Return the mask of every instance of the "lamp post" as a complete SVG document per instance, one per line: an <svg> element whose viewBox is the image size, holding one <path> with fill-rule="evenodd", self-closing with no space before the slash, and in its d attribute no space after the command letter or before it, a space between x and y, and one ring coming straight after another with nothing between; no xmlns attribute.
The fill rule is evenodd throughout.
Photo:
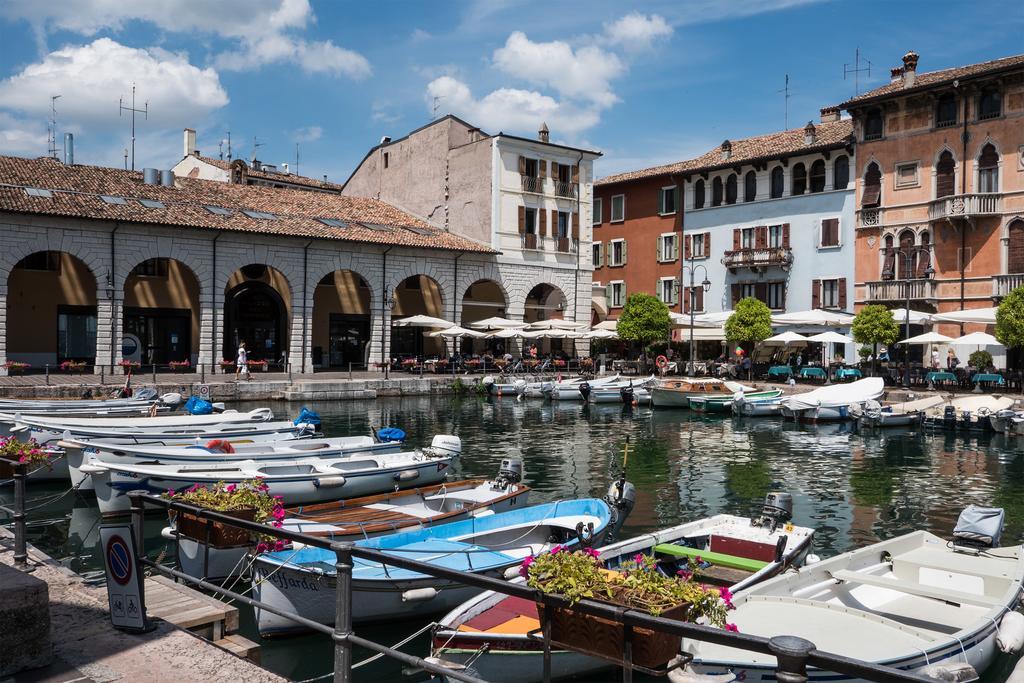
<svg viewBox="0 0 1024 683"><path fill-rule="evenodd" d="M381 323L382 321L382 330L381 345L382 361L384 365L385 379L389 379L389 370L390 364L386 350L387 328L385 324L386 311L393 310L397 302L394 289L385 285L383 293Z"/></svg>
<svg viewBox="0 0 1024 683"><path fill-rule="evenodd" d="M906 340L910 338L910 287L913 271L913 257L919 253L930 253L929 246L920 246L902 247L898 248L904 273L905 305L904 314L905 318L904 331ZM909 354L909 345L905 345L904 356L904 379L903 384L906 389L910 389ZM930 263L923 273L925 281L929 279L936 273Z"/></svg>
<svg viewBox="0 0 1024 683"><path fill-rule="evenodd" d="M689 292L690 324L689 357L687 377L695 377L695 356L694 333L695 301L695 291L696 285L695 278L696 270L699 269L704 272L704 280L700 283L706 293L709 291L711 286L706 268L702 265L694 266L691 259L689 265L682 265L681 274L680 286L687 270L689 271Z"/></svg>

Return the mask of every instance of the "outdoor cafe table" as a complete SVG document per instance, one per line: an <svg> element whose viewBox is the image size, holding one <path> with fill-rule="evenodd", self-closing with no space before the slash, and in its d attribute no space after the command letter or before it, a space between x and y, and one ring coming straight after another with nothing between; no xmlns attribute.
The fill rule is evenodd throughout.
<svg viewBox="0 0 1024 683"><path fill-rule="evenodd" d="M792 369L787 365L782 365L778 366L773 366L768 369L768 377L785 377L787 378L792 375Z"/></svg>
<svg viewBox="0 0 1024 683"><path fill-rule="evenodd" d="M860 370L856 368L840 368L835 371L835 378L839 380L850 378L861 378L862 374Z"/></svg>
<svg viewBox="0 0 1024 683"><path fill-rule="evenodd" d="M802 367L799 374L801 378L818 378L822 379L827 378L827 374L824 368L816 367Z"/></svg>
<svg viewBox="0 0 1024 683"><path fill-rule="evenodd" d="M926 380L929 384L933 384L937 382L956 382L957 378L954 373L946 371L933 371L926 374Z"/></svg>
<svg viewBox="0 0 1024 683"><path fill-rule="evenodd" d="M977 385L983 382L992 383L1002 386L1005 384L1005 380L1001 375L992 373L977 373L972 378L972 382Z"/></svg>

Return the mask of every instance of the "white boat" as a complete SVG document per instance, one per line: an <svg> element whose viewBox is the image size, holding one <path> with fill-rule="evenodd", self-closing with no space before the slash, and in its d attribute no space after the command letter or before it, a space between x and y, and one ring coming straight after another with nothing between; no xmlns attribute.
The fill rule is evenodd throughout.
<svg viewBox="0 0 1024 683"><path fill-rule="evenodd" d="M979 431L986 431L994 429L990 417L1014 406L1015 400L1007 396L984 395L973 394L956 398L925 411L923 423L926 427L935 429Z"/></svg>
<svg viewBox="0 0 1024 683"><path fill-rule="evenodd" d="M501 579L509 569L516 570L525 557L547 551L557 543L572 548L577 542L577 526L593 524L594 532L600 538L613 522L612 508L602 499L585 498L543 504L446 524L357 541L356 545L406 558ZM353 563L352 616L355 622L410 618L449 609L479 592L476 588L412 571L356 558ZM269 605L327 625L334 624L336 604L335 585L335 552L309 546L258 555L254 563L253 598ZM260 636L276 635L302 630L302 626L257 607L256 618Z"/></svg>
<svg viewBox="0 0 1024 683"><path fill-rule="evenodd" d="M800 565L809 550L815 530L788 524L792 498L769 493L763 516L757 519L722 514L611 544L600 549L600 560L613 571L638 553L656 556L662 571L669 575L686 566L686 558L699 556L708 563L698 579L703 583L731 587L731 591L739 591L775 576L789 567ZM479 678L497 683L543 681L543 644L527 634L541 627L536 603L488 591L460 605L440 620L432 638L432 656L457 665L470 666ZM552 680L594 674L610 667L608 662L581 653L554 648L551 654Z"/></svg>
<svg viewBox="0 0 1024 683"><path fill-rule="evenodd" d="M640 403L645 398L649 399L650 393L648 387L656 381L653 375L646 378L625 380L594 386L588 382L585 388L581 384L580 393L586 392L586 400L592 403L622 403L628 401L624 393L631 393L629 404L634 400Z"/></svg>
<svg viewBox="0 0 1024 683"><path fill-rule="evenodd" d="M267 484L271 495L281 495L287 505L313 503L345 497L364 496L389 490L441 482L461 450L461 443L457 436L434 436L431 447L417 451L366 455L356 454L323 458L308 456L300 459L266 462L240 460L193 465L129 465L88 460L80 469L91 476L101 512L106 515L127 512L130 508L129 491L140 490L159 494L169 490L180 491L194 484L238 483L258 478Z"/></svg>
<svg viewBox="0 0 1024 683"><path fill-rule="evenodd" d="M745 590L734 598L735 611L729 614L741 633L768 637L785 634L807 638L823 651L915 672L929 665L969 664L980 676L998 655L996 636L1002 616L1015 608L1021 596L1024 565L1021 546L961 548L955 531L953 543L925 531L917 531L803 567L799 573L783 575ZM776 657L713 644L683 639L683 650L695 657L690 667L695 673L710 675L731 673L746 681L776 681ZM852 679L812 668L808 672L811 681Z"/></svg>
<svg viewBox="0 0 1024 683"><path fill-rule="evenodd" d="M922 421L927 410L944 403L942 396L935 395L911 401L883 406L874 400L853 407L852 414L857 421L859 426L868 428L881 427L892 427L917 425Z"/></svg>
<svg viewBox="0 0 1024 683"><path fill-rule="evenodd" d="M738 395L733 399L732 406L732 411L734 415L746 417L776 417L781 416L781 408L784 397L780 396L772 398L766 398L752 399L743 395Z"/></svg>
<svg viewBox="0 0 1024 683"><path fill-rule="evenodd" d="M805 393L788 396L781 402L781 411L784 418L790 420L812 422L852 419L851 405L859 405L871 400L877 400L884 393L884 380L878 376L859 380L846 384L839 384L822 387Z"/></svg>
<svg viewBox="0 0 1024 683"><path fill-rule="evenodd" d="M499 381L503 378L495 378L494 376L488 375L481 380L489 395L498 397L505 396L520 396L526 389L528 385L526 379L516 378L508 378L503 381Z"/></svg>
<svg viewBox="0 0 1024 683"><path fill-rule="evenodd" d="M618 373L607 377L598 378L582 381L576 379L553 383L549 393L550 399L554 401L585 401L584 392L590 392L596 389L614 385L620 382L621 377Z"/></svg>
<svg viewBox="0 0 1024 683"><path fill-rule="evenodd" d="M17 415L38 415L64 418L87 417L147 416L153 413L165 413L175 409L181 403L182 397L179 393L168 393L158 397L154 390L144 390L136 397L124 399L88 400L32 400L0 399L0 436L7 436L15 425Z"/></svg>

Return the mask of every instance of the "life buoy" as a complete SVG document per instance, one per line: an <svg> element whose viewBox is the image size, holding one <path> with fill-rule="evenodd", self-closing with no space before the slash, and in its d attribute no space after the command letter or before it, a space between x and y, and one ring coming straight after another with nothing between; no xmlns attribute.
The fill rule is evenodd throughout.
<svg viewBox="0 0 1024 683"><path fill-rule="evenodd" d="M669 362L665 355L659 355L656 360L656 366L660 369L664 369L668 366Z"/></svg>
<svg viewBox="0 0 1024 683"><path fill-rule="evenodd" d="M222 439L210 440L206 445L206 450L215 451L223 453L235 453L235 450L230 442Z"/></svg>

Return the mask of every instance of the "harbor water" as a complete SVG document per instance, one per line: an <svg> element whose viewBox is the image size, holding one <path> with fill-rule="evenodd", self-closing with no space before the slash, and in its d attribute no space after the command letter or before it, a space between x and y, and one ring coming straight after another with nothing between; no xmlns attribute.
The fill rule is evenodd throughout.
<svg viewBox="0 0 1024 683"><path fill-rule="evenodd" d="M1024 542L1024 439L992 434L965 436L907 430L858 432L849 424L798 426L771 419L735 419L728 416L705 416L686 411L476 397L415 397L309 404L322 415L327 436L359 435L384 425L404 428L412 446L428 445L434 433L453 433L463 440L463 455L457 471L464 476L492 476L505 456L523 458L532 502L604 495L610 481L621 470L626 442L631 446L625 472L637 489L637 502L620 538L719 513L756 514L767 490L787 491L794 496L794 522L817 529L812 552L825 557L920 528L948 537L961 509L970 503L1003 507L1007 511L1003 545ZM62 485L29 485L30 541L75 571L94 578L103 575L97 545L100 520L95 501ZM310 636L262 641L262 666L299 681L320 676L331 670L332 647L326 637ZM359 635L392 645L427 625L420 621L356 628ZM425 674L403 676L400 664L381 659L358 669L358 680L426 680ZM159 537L164 520L147 521L147 551L168 561L174 548ZM1014 665L1012 659L1005 656L982 680L1003 681ZM402 648L413 654L425 656L429 639L423 634ZM271 406L281 419L298 411L298 404L278 403ZM250 619L242 634L258 641ZM0 492L0 500L10 500L10 487ZM368 655L357 651L356 662ZM612 674L595 680L615 680Z"/></svg>

